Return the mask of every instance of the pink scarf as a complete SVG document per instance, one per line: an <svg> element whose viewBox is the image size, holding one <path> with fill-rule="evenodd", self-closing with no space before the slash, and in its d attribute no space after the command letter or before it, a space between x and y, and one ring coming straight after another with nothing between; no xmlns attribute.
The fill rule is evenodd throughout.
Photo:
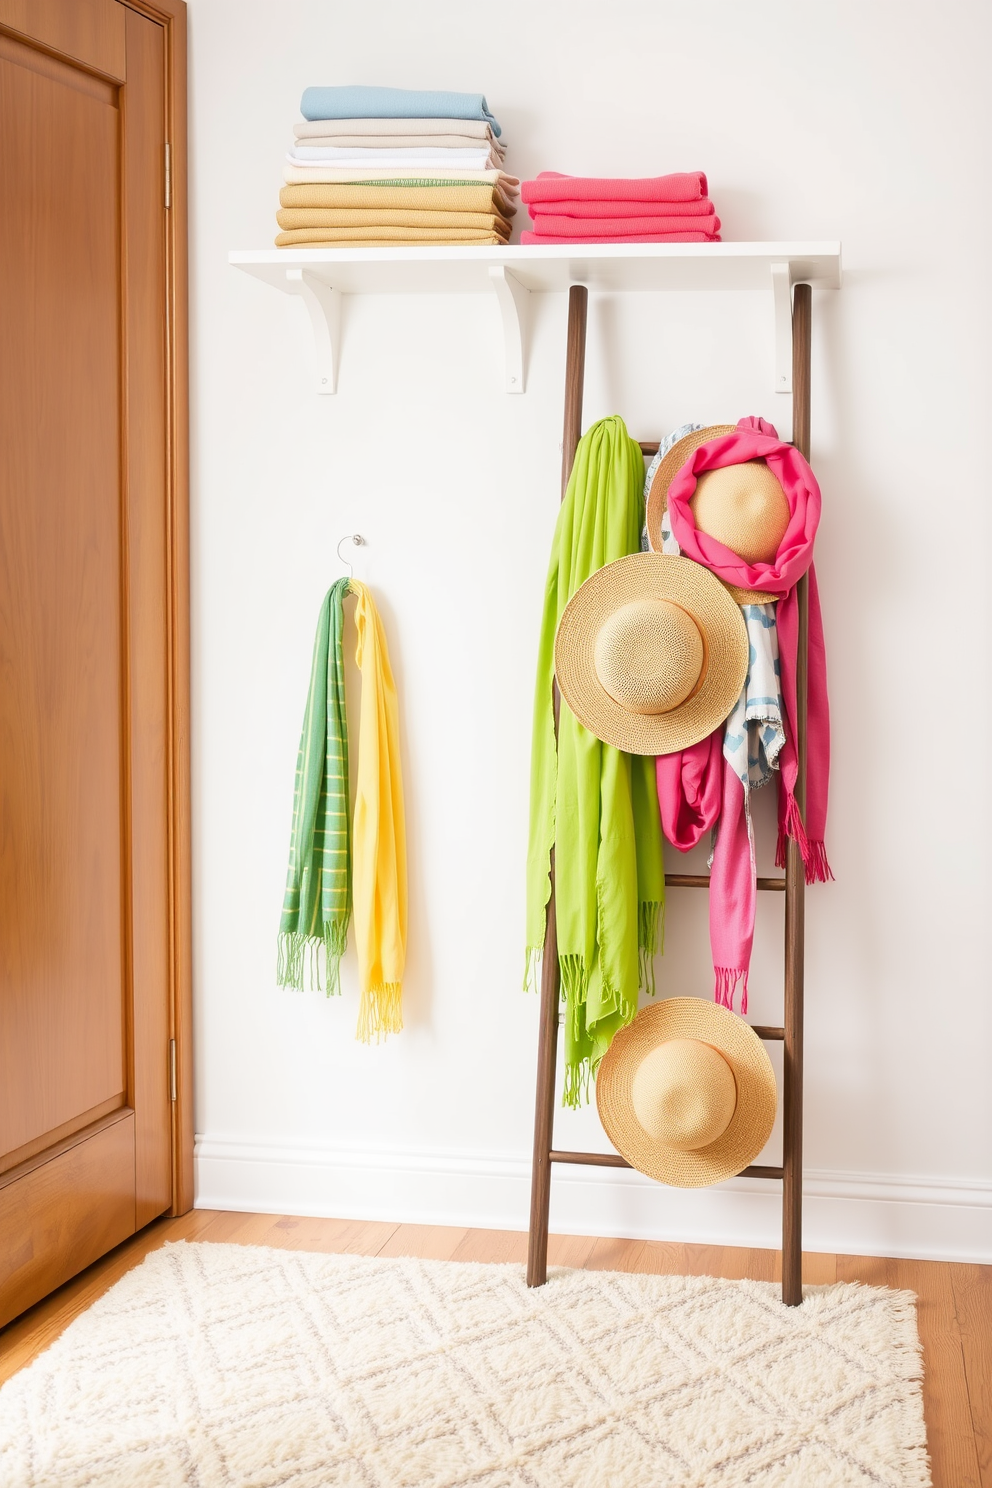
<svg viewBox="0 0 992 1488"><path fill-rule="evenodd" d="M833 878L824 847L829 772L829 722L824 641L812 552L820 511L820 491L808 463L793 446L781 443L773 426L761 419L742 419L734 432L701 445L673 478L666 495L670 526L682 553L709 568L723 581L779 597L776 611L786 738L780 757L778 867L785 867L785 837L793 837L802 852L807 883ZM658 757L657 774L663 829L675 846L685 851L719 820L710 884L710 925L717 1000L732 1008L736 982L742 981L742 1013L747 1011L747 975L753 938L755 902L755 872L742 783L722 755L723 728L679 755ZM748 564L723 544L696 529L690 503L701 472L759 458L764 459L783 487L790 508L790 521L773 563ZM809 571L809 629L806 823L794 796L799 764L796 748L798 625L797 580Z"/></svg>
<svg viewBox="0 0 992 1488"><path fill-rule="evenodd" d="M714 999L732 1010L736 986L741 983L741 1013L747 1013L748 997L747 979L753 939L756 903L755 869L746 812L743 783L723 754L724 725L689 749L656 758L658 794L663 830L670 843L685 853L699 842L706 832L718 826L710 877L709 900L710 937L715 979Z"/></svg>
<svg viewBox="0 0 992 1488"><path fill-rule="evenodd" d="M660 754L654 763L657 773L657 800L662 811L662 829L668 841L682 853L688 853L708 831L719 824L709 874L709 946L711 950L715 1000L733 1010L733 994L741 981L741 1013L748 1013L748 968L751 962L757 894L750 834L744 807L744 789L734 768L723 756L723 723L706 739L674 754Z"/></svg>

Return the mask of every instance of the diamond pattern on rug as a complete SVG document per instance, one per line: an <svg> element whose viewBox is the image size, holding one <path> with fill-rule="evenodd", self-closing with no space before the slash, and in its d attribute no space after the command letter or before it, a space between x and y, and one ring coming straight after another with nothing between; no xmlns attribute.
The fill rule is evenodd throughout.
<svg viewBox="0 0 992 1488"><path fill-rule="evenodd" d="M920 1351L912 1294L849 1284L808 1289L802 1307L786 1309L770 1283L558 1270L543 1289L527 1289L521 1267L346 1256L183 1241L154 1252L74 1322L51 1348L0 1390L0 1482L7 1488L801 1488L930 1488L922 1408Z"/></svg>

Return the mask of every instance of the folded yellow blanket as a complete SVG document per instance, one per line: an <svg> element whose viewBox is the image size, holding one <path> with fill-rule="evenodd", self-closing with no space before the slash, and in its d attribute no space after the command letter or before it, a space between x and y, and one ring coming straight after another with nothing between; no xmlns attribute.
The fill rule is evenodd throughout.
<svg viewBox="0 0 992 1488"><path fill-rule="evenodd" d="M333 208L346 209L459 211L497 213L505 219L516 213L516 203L504 195L497 184L466 182L437 186L403 185L376 185L365 183L296 184L282 186L279 196L280 206L287 208Z"/></svg>
<svg viewBox="0 0 992 1488"><path fill-rule="evenodd" d="M492 213L449 211L316 208L281 208L276 214L279 227L285 230L330 227L393 227L470 229L501 233L508 238L511 226L504 218Z"/></svg>
<svg viewBox="0 0 992 1488"><path fill-rule="evenodd" d="M294 135L299 139L339 135L398 135L411 134L428 135L459 134L476 140L497 141L491 126L486 120L455 120L436 118L398 119L363 119L347 119L303 121L294 124Z"/></svg>
<svg viewBox="0 0 992 1488"><path fill-rule="evenodd" d="M492 245L506 246L506 236L497 233L470 229L382 227L371 226L360 228L316 228L296 229L280 232L275 239L275 247L287 247L325 244L331 246L361 246L414 245L420 243Z"/></svg>

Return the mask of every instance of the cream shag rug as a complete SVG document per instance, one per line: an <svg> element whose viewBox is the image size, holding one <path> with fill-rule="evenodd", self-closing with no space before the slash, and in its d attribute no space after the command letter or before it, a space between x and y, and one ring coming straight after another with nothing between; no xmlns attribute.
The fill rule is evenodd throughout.
<svg viewBox="0 0 992 1488"><path fill-rule="evenodd" d="M177 1243L153 1253L67 1329L54 1346L0 1390L0 1483L9 1488L455 1488L809 1488L929 1486L920 1382L921 1365L912 1294L845 1284L811 1289L802 1307L786 1310L772 1284L608 1272L557 1271L543 1289L528 1290L520 1267L371 1258L208 1243Z"/></svg>

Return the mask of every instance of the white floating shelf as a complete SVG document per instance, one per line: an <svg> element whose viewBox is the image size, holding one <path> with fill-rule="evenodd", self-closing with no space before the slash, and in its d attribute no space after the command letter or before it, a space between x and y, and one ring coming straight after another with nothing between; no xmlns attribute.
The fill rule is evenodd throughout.
<svg viewBox="0 0 992 1488"><path fill-rule="evenodd" d="M791 399L791 287L803 281L823 290L841 287L841 248L838 242L791 243L728 242L712 244L584 244L567 251L543 246L474 247L470 246L282 249L230 252L228 262L275 288L304 298L313 323L318 351L318 392L331 393L336 390L341 294L413 294L494 293L503 320L507 392L524 392L529 293L563 292L573 284L584 284L593 292L611 293L708 290L768 292L775 320L775 392Z"/></svg>

